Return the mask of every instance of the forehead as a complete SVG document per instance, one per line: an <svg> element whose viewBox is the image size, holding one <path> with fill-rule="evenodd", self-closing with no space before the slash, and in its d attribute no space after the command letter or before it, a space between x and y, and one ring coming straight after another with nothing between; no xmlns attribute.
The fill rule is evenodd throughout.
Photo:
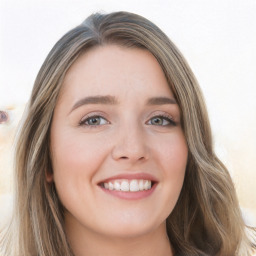
<svg viewBox="0 0 256 256"><path fill-rule="evenodd" d="M156 93L165 96L173 96L162 69L155 57L148 50L137 48L130 48L114 45L107 45L103 46L94 47L80 56L72 65L65 76L62 88L62 94L68 94L76 97L82 94L90 95L105 94L118 94L122 93L124 95L135 92L147 96L148 93L151 96Z"/></svg>

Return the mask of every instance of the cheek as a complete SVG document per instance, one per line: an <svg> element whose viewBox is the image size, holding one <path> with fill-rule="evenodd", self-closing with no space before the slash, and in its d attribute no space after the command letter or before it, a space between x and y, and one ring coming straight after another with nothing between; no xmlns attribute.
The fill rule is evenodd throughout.
<svg viewBox="0 0 256 256"><path fill-rule="evenodd" d="M76 206L81 205L81 204L86 205L90 202L93 197L92 191L93 179L106 155L106 150L98 140L90 138L84 134L78 134L71 131L58 132L59 133L55 133L51 145L53 164L53 178L59 198L63 205L67 209L73 209L75 212ZM84 195L83 197L79 197L78 195Z"/></svg>
<svg viewBox="0 0 256 256"><path fill-rule="evenodd" d="M183 133L179 133L174 136L170 137L163 142L158 148L158 158L159 164L162 168L165 182L164 189L166 192L166 196L168 199L166 202L167 203L169 199L172 202L172 206L175 203L179 196L183 184L185 173L187 163L188 151L187 145L184 137Z"/></svg>
<svg viewBox="0 0 256 256"><path fill-rule="evenodd" d="M158 147L158 151L159 159L161 159L161 163L165 172L166 175L184 175L184 174L186 167L188 154L188 150L186 141L182 132L179 132L165 139Z"/></svg>
<svg viewBox="0 0 256 256"><path fill-rule="evenodd" d="M54 177L55 179L60 176L62 177L61 179L67 178L67 180L72 179L78 179L85 175L87 179L96 172L98 167L104 159L106 150L102 145L102 141L96 139L81 133L75 133L71 131L58 132L60 133L55 133L51 145L53 163Z"/></svg>

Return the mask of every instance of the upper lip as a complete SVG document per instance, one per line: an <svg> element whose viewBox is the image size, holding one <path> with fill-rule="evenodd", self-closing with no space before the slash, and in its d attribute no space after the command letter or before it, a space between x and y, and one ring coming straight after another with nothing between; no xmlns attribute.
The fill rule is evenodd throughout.
<svg viewBox="0 0 256 256"><path fill-rule="evenodd" d="M131 180L136 179L150 180L154 182L157 182L156 176L155 178L153 175L146 173L139 173L127 174L123 173L125 174L121 174L109 177L99 182L98 184L103 183L104 183L108 182L112 180L123 179Z"/></svg>

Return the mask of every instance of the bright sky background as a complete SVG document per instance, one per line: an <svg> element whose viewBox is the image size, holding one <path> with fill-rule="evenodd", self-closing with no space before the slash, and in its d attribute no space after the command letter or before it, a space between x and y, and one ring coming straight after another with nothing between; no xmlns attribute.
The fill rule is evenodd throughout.
<svg viewBox="0 0 256 256"><path fill-rule="evenodd" d="M107 12L123 10L137 13L155 22L171 39L178 47L186 58L199 81L206 99L212 125L217 152L227 164L230 170L235 173L239 168L250 177L256 173L256 46L256 0L133 0L37 0L0 0L0 105L27 101L36 75L47 54L58 39L69 30L80 23L92 12L101 11ZM252 191L251 197L256 196L256 192Z"/></svg>

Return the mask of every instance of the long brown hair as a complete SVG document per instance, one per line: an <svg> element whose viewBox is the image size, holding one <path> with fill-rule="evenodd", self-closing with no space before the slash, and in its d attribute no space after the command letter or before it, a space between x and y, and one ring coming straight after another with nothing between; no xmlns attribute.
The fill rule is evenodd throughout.
<svg viewBox="0 0 256 256"><path fill-rule="evenodd" d="M125 12L117 12L108 14L94 14L89 17L80 25L70 31L59 40L50 52L42 66L36 79L16 148L16 167L15 171L16 185L16 200L13 221L6 234L4 239L7 246L3 246L4 255L21 256L35 255L42 256L69 256L73 255L65 234L64 225L63 210L55 189L54 184L47 183L45 176L46 171L52 171L50 151L50 130L52 117L65 74L75 60L84 52L100 45L115 44L125 47L134 47L146 49L153 54L161 66L171 89L175 96L182 114L182 125L189 149L189 154L184 184L178 201L173 211L167 219L167 232L172 245L177 255L221 255L226 256L241 255L248 255L250 245L245 233L245 225L242 219L235 190L229 174L225 167L213 152L212 137L206 108L199 86L192 72L181 53L165 34L158 27L148 20L138 15Z"/></svg>

